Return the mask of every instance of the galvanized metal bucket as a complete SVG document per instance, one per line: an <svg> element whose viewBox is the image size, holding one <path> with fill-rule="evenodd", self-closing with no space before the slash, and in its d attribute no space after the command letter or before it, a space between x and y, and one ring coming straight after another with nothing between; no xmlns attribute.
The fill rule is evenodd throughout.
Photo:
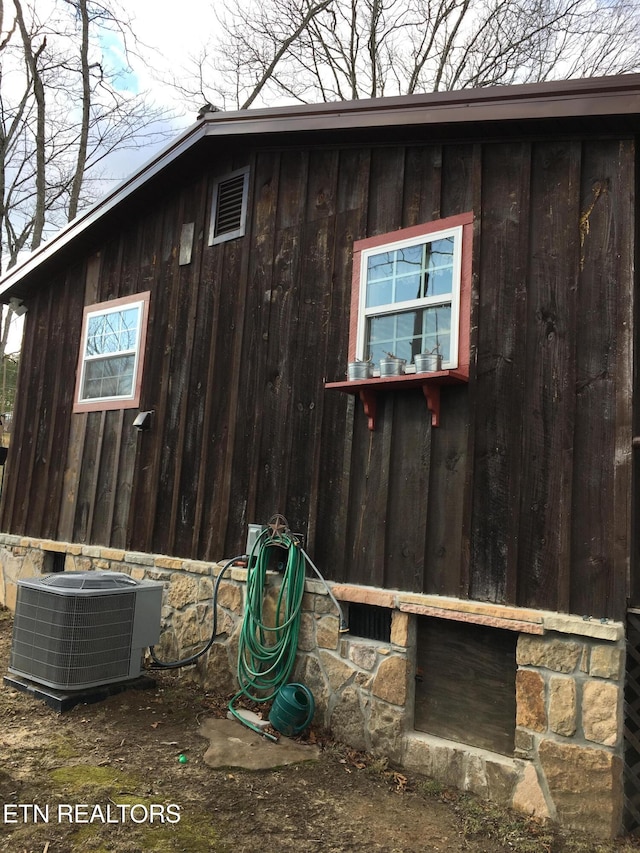
<svg viewBox="0 0 640 853"><path fill-rule="evenodd" d="M355 380L371 378L373 374L373 366L371 362L359 361L349 362L348 367L347 376L349 380Z"/></svg>
<svg viewBox="0 0 640 853"><path fill-rule="evenodd" d="M390 357L380 359L380 377L401 375L405 373L406 360L398 357Z"/></svg>
<svg viewBox="0 0 640 853"><path fill-rule="evenodd" d="M423 353L415 355L414 359L415 367L417 373L430 372L436 372L442 370L442 357L440 354L432 353Z"/></svg>

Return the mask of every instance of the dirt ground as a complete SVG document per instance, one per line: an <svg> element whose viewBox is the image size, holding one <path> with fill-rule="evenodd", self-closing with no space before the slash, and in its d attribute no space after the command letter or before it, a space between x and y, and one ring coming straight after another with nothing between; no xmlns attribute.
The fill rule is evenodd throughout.
<svg viewBox="0 0 640 853"><path fill-rule="evenodd" d="M629 842L601 845L586 839L568 839L531 821L524 821L467 796L444 790L426 778L410 777L386 765L384 761L353 752L332 742L325 733L312 730L307 738L321 746L320 760L266 771L214 770L202 761L208 744L197 732L203 718L225 716L227 697L211 697L175 673L156 675L156 687L149 690L129 690L99 703L80 705L60 715L37 699L3 685L0 691L0 850L15 853L71 853L75 851L211 853L257 851L412 853L436 851L478 853L581 853L640 850ZM6 674L11 638L11 614L0 610L0 674Z"/></svg>

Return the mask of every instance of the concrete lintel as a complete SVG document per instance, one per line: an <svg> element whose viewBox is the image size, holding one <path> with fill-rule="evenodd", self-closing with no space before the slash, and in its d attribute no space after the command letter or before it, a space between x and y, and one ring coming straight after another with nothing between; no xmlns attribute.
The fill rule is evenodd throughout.
<svg viewBox="0 0 640 853"><path fill-rule="evenodd" d="M331 586L334 596L339 600L356 603L360 603L389 608L395 608L396 604L396 594L380 588L356 585L340 584L335 584Z"/></svg>
<svg viewBox="0 0 640 853"><path fill-rule="evenodd" d="M66 553L68 549L67 548L67 543L54 540L40 540L39 546L42 550L59 553Z"/></svg>
<svg viewBox="0 0 640 853"><path fill-rule="evenodd" d="M23 543L23 537L16 534L0 533L0 544L8 547L15 546L21 546Z"/></svg>
<svg viewBox="0 0 640 853"><path fill-rule="evenodd" d="M434 595L404 593L400 592L398 596L399 605L408 604L439 608L444 610L495 617L499 619L516 620L527 623L542 624L544 616L544 611L467 599L463 599Z"/></svg>
<svg viewBox="0 0 640 853"><path fill-rule="evenodd" d="M608 621L602 621L598 619L585 618L557 613L545 615L543 624L545 631L554 631L562 633L580 635L615 642L620 641L625 635L623 623Z"/></svg>
<svg viewBox="0 0 640 853"><path fill-rule="evenodd" d="M544 629L541 624L528 622L520 620L503 618L471 612L465 612L442 608L421 605L401 603L399 607L400 611L421 615L487 626L516 631L521 633L538 634L544 634Z"/></svg>

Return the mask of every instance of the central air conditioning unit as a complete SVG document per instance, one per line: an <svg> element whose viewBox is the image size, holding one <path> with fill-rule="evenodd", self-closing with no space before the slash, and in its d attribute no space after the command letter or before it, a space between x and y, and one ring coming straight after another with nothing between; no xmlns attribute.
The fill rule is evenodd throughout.
<svg viewBox="0 0 640 853"><path fill-rule="evenodd" d="M143 650L159 641L163 583L134 579L123 573L104 571L77 571L56 573L18 581L9 672L57 690L74 691L137 678L141 673Z"/></svg>

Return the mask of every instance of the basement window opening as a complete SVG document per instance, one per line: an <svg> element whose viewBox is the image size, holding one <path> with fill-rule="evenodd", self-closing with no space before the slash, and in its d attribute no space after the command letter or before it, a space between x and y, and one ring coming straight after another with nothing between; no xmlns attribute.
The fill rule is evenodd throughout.
<svg viewBox="0 0 640 853"><path fill-rule="evenodd" d="M248 195L249 172L248 167L236 171L216 181L213 188L213 198L208 246L243 236L245 229Z"/></svg>
<svg viewBox="0 0 640 853"><path fill-rule="evenodd" d="M388 608L358 603L350 603L348 610L349 633L354 636L379 642L389 643L391 639L391 620L392 612Z"/></svg>
<svg viewBox="0 0 640 853"><path fill-rule="evenodd" d="M49 551L45 551L44 554L43 573L47 574L60 573L65 572L66 554L63 552Z"/></svg>

